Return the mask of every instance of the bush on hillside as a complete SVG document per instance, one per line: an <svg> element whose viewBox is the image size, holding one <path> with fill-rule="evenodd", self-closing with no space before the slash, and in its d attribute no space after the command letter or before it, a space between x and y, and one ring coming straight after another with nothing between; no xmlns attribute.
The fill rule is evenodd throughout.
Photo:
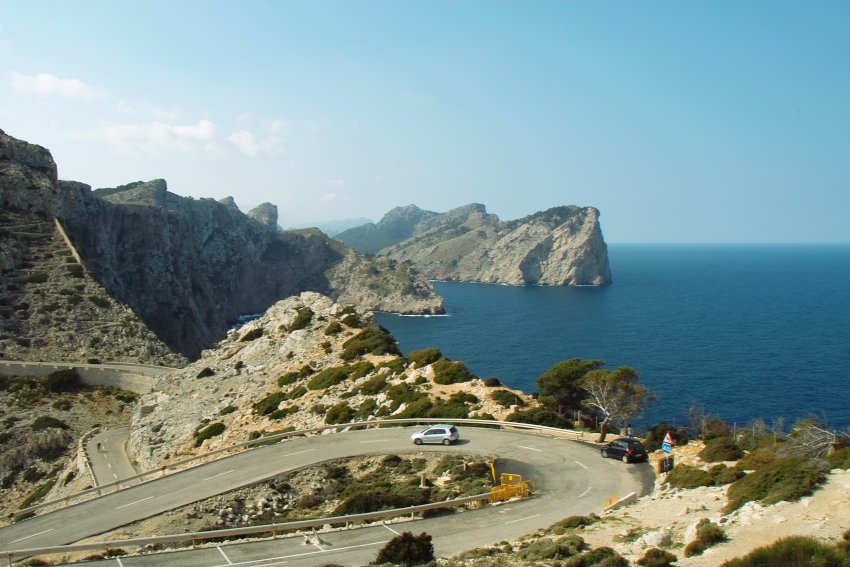
<svg viewBox="0 0 850 567"><path fill-rule="evenodd" d="M664 438L669 432L675 445L686 445L691 438L686 427L678 427L662 422L648 429L645 436L643 443L648 452L652 452L660 449Z"/></svg>
<svg viewBox="0 0 850 567"><path fill-rule="evenodd" d="M410 532L405 532L390 540L379 552L375 561L378 564L390 563L396 565L402 565L406 567L427 563L434 560L434 548L431 540L431 536L425 533L415 536Z"/></svg>
<svg viewBox="0 0 850 567"><path fill-rule="evenodd" d="M429 413L433 406L433 402L425 395L422 396L407 404L404 409L393 416L393 418L400 419L407 419L421 417L433 417Z"/></svg>
<svg viewBox="0 0 850 567"><path fill-rule="evenodd" d="M776 460L777 456L774 451L766 449L758 449L745 455L736 463L735 468L744 471L754 471L771 462Z"/></svg>
<svg viewBox="0 0 850 567"><path fill-rule="evenodd" d="M391 336L387 330L382 327L375 328L369 327L343 343L343 351L341 357L345 360L351 360L355 358L366 354L383 355L400 355L396 340Z"/></svg>
<svg viewBox="0 0 850 567"><path fill-rule="evenodd" d="M699 454L700 458L707 462L734 461L742 457L744 453L737 445L731 436L724 436L710 439Z"/></svg>
<svg viewBox="0 0 850 567"><path fill-rule="evenodd" d="M822 542L812 537L798 536L793 536L781 539L770 545L758 548L743 557L724 562L721 567L846 567L850 566L847 554L835 547Z"/></svg>
<svg viewBox="0 0 850 567"><path fill-rule="evenodd" d="M384 390L387 386L386 377L383 375L376 375L371 378L362 384L359 391L361 395L368 396L373 396Z"/></svg>
<svg viewBox="0 0 850 567"><path fill-rule="evenodd" d="M340 402L327 410L324 420L326 424L331 424L346 423L351 421L355 414L353 409L345 402Z"/></svg>
<svg viewBox="0 0 850 567"><path fill-rule="evenodd" d="M297 371L288 372L279 377L277 381L278 386L282 387L293 383L303 378L308 377L313 374L313 370L311 366L307 364Z"/></svg>
<svg viewBox="0 0 850 567"><path fill-rule="evenodd" d="M277 410L280 403L286 399L286 393L279 391L270 394L252 405L255 414L263 416L271 414L273 411Z"/></svg>
<svg viewBox="0 0 850 567"><path fill-rule="evenodd" d="M70 427L64 422L51 416L40 416L34 420L30 428L34 431L39 431L52 428L67 430Z"/></svg>
<svg viewBox="0 0 850 567"><path fill-rule="evenodd" d="M405 359L400 357L399 358L395 358L380 364L376 367L376 370L379 370L383 368L389 368L391 374L402 374L405 370Z"/></svg>
<svg viewBox="0 0 850 567"><path fill-rule="evenodd" d="M298 308L296 316L287 328L288 332L304 329L312 320L314 313L310 307L303 307L299 309Z"/></svg>
<svg viewBox="0 0 850 567"><path fill-rule="evenodd" d="M311 378L307 384L307 388L311 390L316 390L325 389L345 381L348 378L350 369L347 365L342 367L336 367L326 368Z"/></svg>
<svg viewBox="0 0 850 567"><path fill-rule="evenodd" d="M555 535L562 535L568 530L582 528L593 524L599 521L600 517L593 513L592 513L587 516L570 516L551 525L546 531Z"/></svg>
<svg viewBox="0 0 850 567"><path fill-rule="evenodd" d="M505 417L505 421L531 424L568 429L572 425L566 419L554 412L541 408L530 408L532 409L516 411Z"/></svg>
<svg viewBox="0 0 850 567"><path fill-rule="evenodd" d="M587 546L583 539L576 535L569 535L556 540L544 539L533 542L523 549L519 551L518 556L525 561L539 561L569 558L580 554Z"/></svg>
<svg viewBox="0 0 850 567"><path fill-rule="evenodd" d="M196 378L203 378L212 376L215 374L213 370L208 367L204 367L196 376Z"/></svg>
<svg viewBox="0 0 850 567"><path fill-rule="evenodd" d="M499 389L501 390L496 390L491 393L491 398L504 408L509 408L512 404L521 407L525 405L521 398L512 391L505 389Z"/></svg>
<svg viewBox="0 0 850 567"><path fill-rule="evenodd" d="M300 385L288 390L285 397L289 400L294 400L299 398L306 394L308 390L305 386Z"/></svg>
<svg viewBox="0 0 850 567"><path fill-rule="evenodd" d="M843 448L836 451L827 458L831 468L836 469L850 469L850 448Z"/></svg>
<svg viewBox="0 0 850 567"><path fill-rule="evenodd" d="M249 342L257 339L263 336L263 328L257 327L250 330L243 335L239 340L239 342Z"/></svg>
<svg viewBox="0 0 850 567"><path fill-rule="evenodd" d="M496 377L489 377L484 380L483 379L483 384L488 387L497 387L502 385L501 381Z"/></svg>
<svg viewBox="0 0 850 567"><path fill-rule="evenodd" d="M759 501L766 506L780 501L793 501L809 494L825 480L825 462L815 459L807 459L803 457L784 457L769 463L732 484L727 492L728 502L724 512L729 513L750 501Z"/></svg>
<svg viewBox="0 0 850 567"><path fill-rule="evenodd" d="M629 562L621 556L611 547L603 546L604 547L595 548L585 552L578 556L573 557L562 563L563 567L629 567Z"/></svg>
<svg viewBox="0 0 850 567"><path fill-rule="evenodd" d="M354 313L351 313L346 315L340 320L342 324L352 328L362 328L364 325L363 321Z"/></svg>
<svg viewBox="0 0 850 567"><path fill-rule="evenodd" d="M222 434L226 428L224 423L218 422L210 424L197 432L194 437L195 447L200 447L204 441L211 438Z"/></svg>
<svg viewBox="0 0 850 567"><path fill-rule="evenodd" d="M333 320L335 321L331 321L325 329L324 334L328 336L339 334L343 329L343 328L339 321Z"/></svg>
<svg viewBox="0 0 850 567"><path fill-rule="evenodd" d="M697 535L695 540L691 541L685 548L684 553L685 557L690 557L696 555L700 555L708 548L721 542L726 541L727 537L723 528L704 517L699 523L696 530Z"/></svg>
<svg viewBox="0 0 850 567"><path fill-rule="evenodd" d="M443 358L434 363L432 367L434 371L434 382L438 384L445 385L460 383L469 381L475 378L473 374L469 372L465 365L461 362L453 361Z"/></svg>
<svg viewBox="0 0 850 567"><path fill-rule="evenodd" d="M423 349L410 351L405 358L413 365L413 368L419 368L435 362L443 357L441 351L433 347Z"/></svg>
<svg viewBox="0 0 850 567"><path fill-rule="evenodd" d="M677 556L665 550L657 548L651 548L646 551L643 557L637 560L637 564L643 567L669 567L677 561Z"/></svg>

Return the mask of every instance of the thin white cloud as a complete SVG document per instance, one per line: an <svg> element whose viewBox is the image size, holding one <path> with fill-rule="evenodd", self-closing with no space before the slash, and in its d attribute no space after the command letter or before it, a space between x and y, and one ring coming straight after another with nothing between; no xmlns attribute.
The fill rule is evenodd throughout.
<svg viewBox="0 0 850 567"><path fill-rule="evenodd" d="M221 151L216 125L211 120L203 119L196 124L176 125L158 121L140 124L126 123L103 123L93 130L84 132L79 131L68 133L71 138L79 140L95 140L104 142L110 145L121 153L154 155L177 152L195 154L213 154Z"/></svg>
<svg viewBox="0 0 850 567"><path fill-rule="evenodd" d="M321 197L321 201L327 203L334 201L338 198L337 194L333 192L329 193L328 193Z"/></svg>
<svg viewBox="0 0 850 567"><path fill-rule="evenodd" d="M48 73L38 73L34 75L26 75L12 71L11 76L11 84L14 91L21 94L32 94L42 96L56 96L66 98L91 99L101 99L107 96L106 91L101 88L89 85L78 79L64 79Z"/></svg>
<svg viewBox="0 0 850 567"><path fill-rule="evenodd" d="M246 128L235 131L227 138L239 151L248 156L256 156L261 154L273 156L280 155L283 150L284 133L288 127L288 122L281 120L266 120L261 123L260 128L261 132L257 134ZM246 115L241 117L239 121L247 121Z"/></svg>
<svg viewBox="0 0 850 567"><path fill-rule="evenodd" d="M341 187L345 186L348 182L344 179L340 178L335 178L333 179L326 179L325 178L324 183L333 187Z"/></svg>

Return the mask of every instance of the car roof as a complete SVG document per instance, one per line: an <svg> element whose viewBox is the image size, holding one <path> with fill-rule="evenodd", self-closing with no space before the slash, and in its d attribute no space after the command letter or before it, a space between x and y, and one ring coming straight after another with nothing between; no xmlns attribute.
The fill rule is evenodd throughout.
<svg viewBox="0 0 850 567"><path fill-rule="evenodd" d="M432 424L427 426L427 429L436 428L449 428L454 427L453 425L445 424Z"/></svg>

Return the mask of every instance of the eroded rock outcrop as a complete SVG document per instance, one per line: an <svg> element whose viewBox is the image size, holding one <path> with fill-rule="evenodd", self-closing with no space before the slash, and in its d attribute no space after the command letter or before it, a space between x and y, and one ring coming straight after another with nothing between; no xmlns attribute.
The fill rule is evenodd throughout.
<svg viewBox="0 0 850 567"><path fill-rule="evenodd" d="M357 305L363 309L385 308L401 312L442 312L442 302L425 279L411 271L368 269L376 261L351 254L344 246L318 231L278 232L275 206L264 204L245 216L231 199L222 200L185 198L169 192L166 182L160 179L93 191L83 183L57 180L56 167L48 150L10 137L0 131L0 206L45 219L59 217L90 274L113 297L129 307L172 349L194 359L205 347L221 339L239 314L262 312L279 299L307 290L364 302ZM388 285L399 292L378 299L373 290L382 286L386 277L397 278ZM10 255L6 245L0 252L3 264L8 266ZM348 270L364 274L361 278L346 277Z"/></svg>
<svg viewBox="0 0 850 567"><path fill-rule="evenodd" d="M412 205L394 209L376 224L366 225L340 233L336 238L359 251L374 253L399 261L409 261L429 279L471 281L517 285L532 284L555 285L601 285L611 283L611 276L605 244L599 222L599 211L592 207L567 206L554 208L512 221L500 221L497 216L487 213L483 204L471 204L440 214L422 210Z"/></svg>

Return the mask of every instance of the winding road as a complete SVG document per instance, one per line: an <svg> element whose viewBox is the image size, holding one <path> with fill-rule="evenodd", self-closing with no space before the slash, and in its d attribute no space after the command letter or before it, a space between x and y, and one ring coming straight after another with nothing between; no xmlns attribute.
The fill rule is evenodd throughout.
<svg viewBox="0 0 850 567"><path fill-rule="evenodd" d="M363 564L374 559L378 548L401 531L429 532L438 555L448 555L509 539L546 527L567 516L598 512L611 495L642 494L651 489L653 476L648 464L632 465L601 458L597 448L584 444L521 431L462 427L462 441L452 446L413 446L408 439L412 428L379 428L295 438L277 444L253 449L14 524L0 530L0 556L4 550L26 549L70 543L228 491L329 460L360 455L438 452L466 453L489 457L495 453L503 472L517 473L536 482L536 494L532 498L479 510L397 525L390 524L322 535L322 541L305 542L302 538L280 538L259 543L215 546L182 552L104 560L103 565L136 566L170 565L193 566L243 565L253 567L277 565L314 565L318 563Z"/></svg>

